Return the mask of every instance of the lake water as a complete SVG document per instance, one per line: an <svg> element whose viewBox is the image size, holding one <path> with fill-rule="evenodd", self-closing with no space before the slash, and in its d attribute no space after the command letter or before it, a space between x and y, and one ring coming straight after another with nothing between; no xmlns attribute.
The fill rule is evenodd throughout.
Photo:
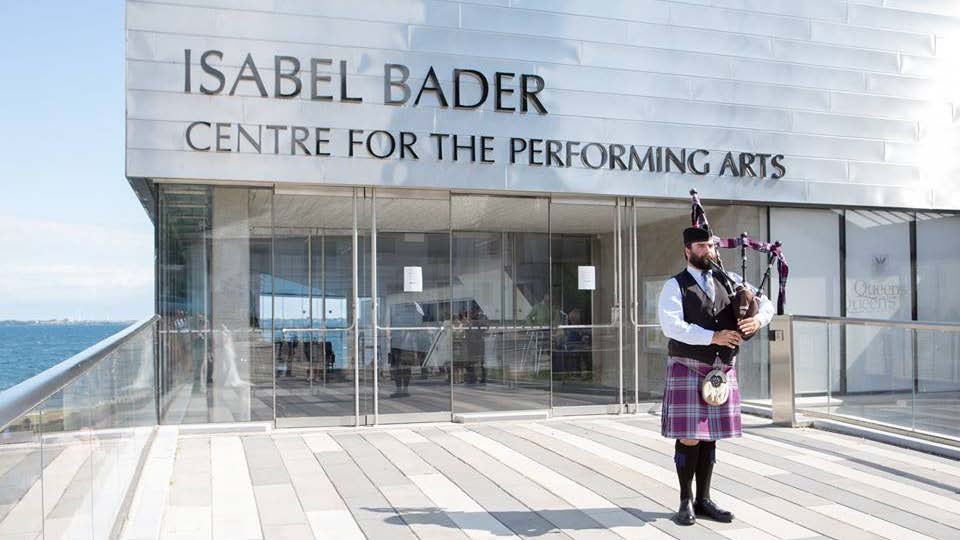
<svg viewBox="0 0 960 540"><path fill-rule="evenodd" d="M0 390L10 387L68 358L126 327L130 323L100 323L96 324L75 324L53 325L28 324L0 325Z"/></svg>

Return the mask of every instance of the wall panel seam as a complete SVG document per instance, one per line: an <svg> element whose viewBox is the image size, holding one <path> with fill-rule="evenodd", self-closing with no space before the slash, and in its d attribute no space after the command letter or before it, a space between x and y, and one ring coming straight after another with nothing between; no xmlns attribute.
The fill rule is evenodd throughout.
<svg viewBox="0 0 960 540"><path fill-rule="evenodd" d="M755 130L745 130L725 128L718 128L736 132L741 131L761 134L790 135L815 138L834 141L845 140L852 140L857 142L876 146L882 153L884 141L879 140L816 134L791 132L774 132ZM831 161L851 161L867 163L883 163L898 166L911 166L905 163L890 161L879 162L846 157L829 157L821 155L787 152L784 156L789 157ZM640 147L653 146L664 146L658 142L622 141L610 141L597 139L587 142L597 142L603 144L632 144ZM687 127L691 127L691 124L684 124L647 121L642 122L648 124ZM705 148L705 149L718 152L740 152L744 150L732 147L724 148ZM151 122L156 120L148 118L141 118L135 117L129 119L134 120ZM331 128L345 130L350 128ZM173 121L172 122L187 122L187 121ZM696 128L705 126L692 126ZM356 159L357 156L349 159ZM499 136L504 138L509 136ZM132 149L135 147L126 147Z"/></svg>
<svg viewBox="0 0 960 540"><path fill-rule="evenodd" d="M508 62L525 63L535 66L547 66L580 67L592 70L601 70L688 78L692 81L702 80L707 81L712 80L773 87L893 98L911 101L936 102L949 102L949 100L938 100L923 99L900 94L893 94L870 91L865 83L863 92L820 86L809 86L772 82L744 80L733 77L721 77L701 76L684 73L600 66L580 63L576 64L535 60L504 59L462 54L425 51L408 50L402 52L407 54L436 55L444 57L475 58L486 61L497 60L504 60ZM375 51L395 52L394 50L368 46L360 47L348 47L337 45L281 41L233 37L225 38L218 36L164 32L149 30L132 30L141 34L150 35L170 35L203 38L211 38L264 43L283 43L310 46L314 45ZM866 73L867 76L878 76L913 82L936 82L936 80L899 73ZM182 65L181 61L172 61L126 56L125 61L177 65ZM828 66L817 66L813 66L858 75L865 73ZM241 63L223 63L224 67L239 68ZM373 76L354 71L348 74L359 76ZM199 66L199 60L195 58L191 65ZM450 82L441 75L440 81ZM755 58L741 57L745 60L756 60ZM776 64L790 64L787 62L772 62ZM685 54L691 54L685 51L676 51Z"/></svg>
<svg viewBox="0 0 960 540"><path fill-rule="evenodd" d="M496 35L516 36L524 38L589 43L670 50L754 59L777 59L774 57L725 55L689 49L668 49L661 47L631 44L629 40L617 41L602 41L578 38L560 37L538 34L508 32L463 28L461 19L459 26L449 26L416 22L396 21L321 15L311 15L284 12L233 8L228 9L179 4L148 0L128 0L131 4L158 5L176 8L258 13L268 15L277 15L327 20L344 20L377 24L408 25L408 32L418 27L427 29L450 30ZM803 44L812 44L844 50L897 54L899 50L844 45L811 39L805 40L777 37L773 35L757 34L684 26L667 22L661 23L649 23L633 20L624 20L636 24L653 24L664 27L715 33L737 37L765 38L770 40ZM556 13L560 15L575 18L606 20L621 20L570 14ZM864 26L846 25L869 30L899 32L894 30ZM906 34L913 34L917 36L928 36L933 34L899 31ZM936 58L935 55L910 54L920 58ZM812 65L824 67L835 67L827 65L790 62L802 65ZM534 12L538 11L524 8L508 8L521 11ZM127 29L150 31L154 30L136 28L127 24ZM228 37L226 36L208 35L205 37ZM316 42L298 42L305 44L311 44ZM410 44L408 35L408 49Z"/></svg>
<svg viewBox="0 0 960 540"><path fill-rule="evenodd" d="M661 120L637 118L629 118L605 116L590 116L552 112L547 117L592 120L601 120L625 122L638 122L712 128L729 129L735 131L747 131L768 133L822 135L856 140L890 142L909 142L915 139L903 139L859 137L803 131L780 130L765 128L753 128L712 123L694 124L683 122L669 122ZM805 114L815 114L854 120L867 117L859 115L854 115L818 110L814 111L804 110L792 111L787 109L735 104L730 104L730 106L776 112L783 112L792 117L794 112ZM264 100L270 104L276 99L271 97L265 98L258 96L230 96L223 95L214 97L227 100L242 99L245 113L247 100ZM198 93L188 94L178 92L158 90L130 90L134 92L176 96L188 95L193 96L204 96ZM883 118L868 118L873 120L910 125L916 124L916 120L907 120ZM679 102L690 101L696 103L714 104L717 102L702 102L676 98L654 97L651 99L660 99ZM433 106L418 106L418 108L431 110L431 115L438 111L449 110L456 111L456 109L445 109ZM386 110L397 110L392 106L379 103L367 103L367 106L382 107ZM315 103L309 100L298 100L302 103ZM499 114L494 111L483 110L488 114ZM316 102L317 105L323 105L328 102ZM137 119L150 119L131 116ZM576 90L564 90L572 93ZM416 110L410 107L405 109Z"/></svg>
<svg viewBox="0 0 960 540"><path fill-rule="evenodd" d="M735 14L764 16L788 19L792 19L798 22L824 22L871 30L908 34L919 36L942 35L935 32L921 32L883 26L871 26L850 22L849 11L850 3L845 3L845 15L840 19L796 15L774 11L751 10L717 5L708 5L675 1L657 1L668 8L675 5L691 8L701 8ZM299 16L360 21L405 24L417 24L398 21L367 19L358 17L336 17L295 12L247 8L228 8L204 5L200 3L190 4L167 2L160 0L127 0L128 3L161 5L175 7ZM483 8L500 9L510 9L533 13L547 13L560 16L576 17L633 23L646 23L645 20L582 14L565 11L547 10L512 5L501 6L480 2L471 2L467 0L431 0L457 6L462 21L462 6L467 5ZM914 15L927 16L960 21L958 17L939 13L865 4L857 4L858 6ZM669 21L651 21L652 24L707 31L711 30L700 26L686 26ZM735 35L771 37L775 34L759 34L721 30L717 30ZM455 28L458 26L439 26L445 28Z"/></svg>
<svg viewBox="0 0 960 540"><path fill-rule="evenodd" d="M419 54L435 54L448 57L465 58L472 58L495 61L522 62L533 64L547 64L565 66L575 66L592 67L600 69L619 69L625 71L633 71L627 68L615 68L581 62L571 63L543 60L525 60L521 58L488 56L450 52L442 52L426 49L409 49L402 51L371 46L348 46L332 43L287 41L202 34L136 29L131 29L138 32L160 35L181 36L281 44L285 43L308 46L324 46ZM932 80L891 71L876 71L788 61L769 58L748 57L715 53L687 51L654 47L596 43L601 46L609 46L636 49L648 49L683 55L697 55L709 58L715 57L752 62L758 62L775 66L794 66L819 69L864 77L872 75L889 76L924 81ZM801 88L822 89L827 87L819 87L773 83L782 86ZM747 82L732 76L728 78L715 77L715 79ZM688 74L667 72L654 72L669 75L692 76ZM575 40L553 40L571 44ZM577 42L594 44L595 42L580 40Z"/></svg>

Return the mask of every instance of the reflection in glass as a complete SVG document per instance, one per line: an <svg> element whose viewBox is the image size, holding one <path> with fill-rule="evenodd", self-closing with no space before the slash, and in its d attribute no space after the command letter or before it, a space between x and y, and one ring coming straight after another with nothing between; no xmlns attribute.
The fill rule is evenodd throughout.
<svg viewBox="0 0 960 540"><path fill-rule="evenodd" d="M550 339L549 253L547 203L546 199L457 195L453 197L453 314L453 405L455 413L541 409L549 408Z"/></svg>
<svg viewBox="0 0 960 540"><path fill-rule="evenodd" d="M552 358L553 406L612 405L619 403L619 322L615 317L615 309L618 298L616 270L618 245L616 223L617 205L603 203L561 202L555 200L551 206L550 218L551 232L551 304L558 314L552 325L553 354Z"/></svg>
<svg viewBox="0 0 960 540"><path fill-rule="evenodd" d="M327 423L352 425L356 421L354 349L353 336L353 248L354 198L349 190L341 194L319 195L278 195L275 199L274 264L264 305L268 305L272 291L277 419L281 425L300 425Z"/></svg>
<svg viewBox="0 0 960 540"><path fill-rule="evenodd" d="M797 410L823 414L835 412L830 408L838 403L833 396L837 386L830 386L835 382L840 355L839 345L840 325L825 322L793 321L792 330L795 390L795 402ZM818 387L800 386L801 381L823 381Z"/></svg>
<svg viewBox="0 0 960 540"><path fill-rule="evenodd" d="M73 368L80 375L0 432L0 538L108 538L125 497L134 487L137 467L157 422L155 403L155 326L150 324L125 338L124 343L109 353L90 361L83 369Z"/></svg>
<svg viewBox="0 0 960 540"><path fill-rule="evenodd" d="M638 397L640 401L661 400L665 381L665 369L667 361L667 340L658 326L657 314L659 293L666 281L685 266L680 233L690 222L689 207L680 205L655 207L642 205L637 200L635 204L636 236L636 275L637 323L644 326L635 333L635 346L638 351Z"/></svg>
<svg viewBox="0 0 960 540"><path fill-rule="evenodd" d="M657 314L659 294L665 282L686 267L681 233L690 223L690 207L684 204L648 203L635 200L636 238L636 275L637 323L644 326L658 325ZM667 355L667 340L658 326L637 328L635 344L638 354L637 395L640 401L662 399ZM768 347L765 333L761 332L742 346L737 359L738 380L744 399L764 399L769 397L769 380ZM706 210L714 234L726 238L746 232L751 238L767 241L766 209L761 207L707 205ZM766 255L747 249L747 282L757 286L766 268ZM720 254L728 270L738 274L742 274L740 250L722 249ZM770 278L776 283L776 275Z"/></svg>
<svg viewBox="0 0 960 540"><path fill-rule="evenodd" d="M107 412L99 407L110 407L110 400L104 401L101 396L96 395L96 382L105 382L93 372L96 368L46 400L41 407L41 441L44 466L43 485L44 534L53 537L92 538L94 512L90 505L90 494L95 485L99 492L103 478L101 461L104 457L100 452L92 453L91 430L94 420L101 420ZM113 486L104 486L109 492ZM96 473L98 483L94 483Z"/></svg>
<svg viewBox="0 0 960 540"><path fill-rule="evenodd" d="M617 206L615 200L489 196L377 189L375 221L373 191L357 190L358 250L353 250L353 189L273 196L270 190L162 185L159 191L159 303L161 316L160 400L164 423L282 419L296 423L353 423L357 398L362 416L380 413L392 421L428 419L428 415L589 405L658 400L662 392L666 342L656 325L656 300L664 281L684 268L680 232L690 220L686 204ZM836 362L836 372L806 372L801 388L821 393L827 378L835 389L882 391L910 389L911 364L887 352L906 344L918 350L921 392L952 391L959 385L942 359L956 343L956 336L883 345L883 337L843 330L815 350L847 351L848 363ZM875 270L849 260L873 249L878 231L904 232L893 213L847 212L848 280L857 280ZM728 238L745 231L756 239L768 240L766 208L718 205L707 209L715 233ZM763 400L769 397L766 334L762 333L742 347L738 360L741 386L745 399ZM941 282L932 241L926 243L929 265L918 259L918 281ZM747 280L757 285L765 267L764 255L748 250ZM921 237L940 238L939 219L930 218L925 230L918 225L918 258ZM619 296L636 299L636 312L617 317ZM723 250L728 268L739 273L739 250ZM777 212L774 227L809 217ZM824 229L837 225L833 211L817 211ZM359 332L352 332L354 295L358 298ZM873 266L901 261L878 252ZM376 280L372 271L374 223L376 227ZM358 291L353 289L353 257L357 258ZM617 232L631 233L620 247ZM378 302L376 330L373 319L374 297ZM886 357L894 364L873 365ZM621 377L626 396L618 395Z"/></svg>
<svg viewBox="0 0 960 540"><path fill-rule="evenodd" d="M879 327L848 324L845 328L845 335L848 343L871 343L870 347L876 355L864 369L846 370L848 388L870 388L869 391L852 392L848 391L831 394L831 410L833 414L857 417L909 429L913 427L912 330L898 327Z"/></svg>
<svg viewBox="0 0 960 540"><path fill-rule="evenodd" d="M960 234L960 215L928 212L917 212L916 217L916 256L917 318L922 321L960 322L960 256L955 249L946 248L955 245ZM957 436L960 432L960 331L917 331L917 428Z"/></svg>
<svg viewBox="0 0 960 540"><path fill-rule="evenodd" d="M308 231L288 230L276 230L275 235L275 257L272 284L275 333L274 347L276 378L278 389L278 406L288 407L289 395L285 390L291 390L289 382L306 380L310 355L310 332L304 330L311 328L313 296L321 297L319 288L311 285L309 278L310 239Z"/></svg>
<svg viewBox="0 0 960 540"><path fill-rule="evenodd" d="M737 358L737 375L743 400L769 400L769 349L766 332L760 332L741 346ZM745 232L752 238L764 241L769 240L767 222L767 208L763 207L732 205L709 207L707 211L710 223L715 235L725 238L735 237ZM758 286L767 267L766 254L746 248L746 281L754 286ZM739 274L743 274L740 249L720 249L720 254L727 269ZM769 295L770 290L776 291L777 283L776 269L773 269L764 294ZM674 234L677 241L678 250L682 248L682 243L679 238L681 233L679 228ZM776 302L776 294L770 297L772 302ZM678 267L678 271L684 267L682 262Z"/></svg>
<svg viewBox="0 0 960 540"><path fill-rule="evenodd" d="M954 437L960 437L960 397L958 393L956 380L960 379L960 349L957 345L960 341L960 331L916 330L916 340L919 345L917 363L918 389L915 395L915 429L943 434Z"/></svg>
<svg viewBox="0 0 960 540"><path fill-rule="evenodd" d="M271 190L202 186L161 185L159 189L158 311L161 316L160 398L163 423L186 423L238 421L272 418L272 399L257 390L272 381L272 347L262 325L271 324L272 319L264 320L261 313L264 263L264 231L270 231Z"/></svg>
<svg viewBox="0 0 960 540"><path fill-rule="evenodd" d="M911 288L910 224L912 217L907 213L852 210L845 212L846 258L846 316L856 318L911 320ZM912 359L912 338L901 330L894 331L876 327L858 327L848 326L844 335L845 361L841 366L840 383L841 392L871 393L897 390L909 392L913 386Z"/></svg>
<svg viewBox="0 0 960 540"><path fill-rule="evenodd" d="M788 312L794 314L828 316L836 317L840 315L840 220L838 211L818 209L770 208L771 238L782 242L790 263ZM839 378L839 362L832 363L835 372L826 371L826 350L839 351L839 333L833 332L833 341L826 342L828 333L821 324L800 324L793 327L794 342L805 344L794 351L796 393L824 395L830 379L836 391ZM776 279L771 290L776 291Z"/></svg>
<svg viewBox="0 0 960 540"><path fill-rule="evenodd" d="M17 537L36 538L42 533L44 514L42 499L43 495L41 482L42 464L49 463L42 454L40 436L40 405L4 429L0 434L0 474L4 480L0 484L0 537ZM52 456L52 451L46 455Z"/></svg>
<svg viewBox="0 0 960 540"><path fill-rule="evenodd" d="M450 378L451 338L449 196L445 193L432 197L428 194L417 198L395 198L386 194L375 199L376 255L377 319L376 344L377 370L375 383L377 399L372 412L378 416L378 421L403 421L407 415L438 412L437 419L447 418L450 410Z"/></svg>

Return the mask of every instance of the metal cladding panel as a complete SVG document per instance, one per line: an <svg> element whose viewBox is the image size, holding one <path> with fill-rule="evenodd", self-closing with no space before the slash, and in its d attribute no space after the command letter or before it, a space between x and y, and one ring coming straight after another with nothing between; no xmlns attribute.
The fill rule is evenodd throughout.
<svg viewBox="0 0 960 540"><path fill-rule="evenodd" d="M699 188L706 198L775 203L960 209L960 108L954 67L960 55L960 10L943 1L891 0L880 6L834 0L683 0L558 0L399 0L392 2L277 0L127 0L126 5L126 170L128 178L167 178L200 181L386 186L664 197L685 197L689 187ZM467 106L486 98L474 108L454 108L456 69L480 72L460 74L459 99ZM498 94L506 107L530 106L526 112L496 109ZM779 153L785 173L779 179L771 160ZM522 74L536 99L522 99ZM409 96L400 85L384 85L405 76ZM676 158L669 168L668 149ZM536 98L547 112L537 112Z"/></svg>

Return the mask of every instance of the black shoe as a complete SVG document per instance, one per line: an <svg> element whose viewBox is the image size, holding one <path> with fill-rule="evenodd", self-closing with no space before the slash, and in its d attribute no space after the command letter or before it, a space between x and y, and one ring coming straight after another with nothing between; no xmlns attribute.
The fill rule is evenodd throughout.
<svg viewBox="0 0 960 540"><path fill-rule="evenodd" d="M693 505L696 516L705 517L720 522L729 523L733 521L734 515L730 512L719 508L711 499L703 499L694 503Z"/></svg>
<svg viewBox="0 0 960 540"><path fill-rule="evenodd" d="M398 391L393 393L389 396L392 398L396 398L403 397L405 393Z"/></svg>
<svg viewBox="0 0 960 540"><path fill-rule="evenodd" d="M696 519L693 505L691 499L682 499L678 512L676 520L679 525L686 526L694 525Z"/></svg>

